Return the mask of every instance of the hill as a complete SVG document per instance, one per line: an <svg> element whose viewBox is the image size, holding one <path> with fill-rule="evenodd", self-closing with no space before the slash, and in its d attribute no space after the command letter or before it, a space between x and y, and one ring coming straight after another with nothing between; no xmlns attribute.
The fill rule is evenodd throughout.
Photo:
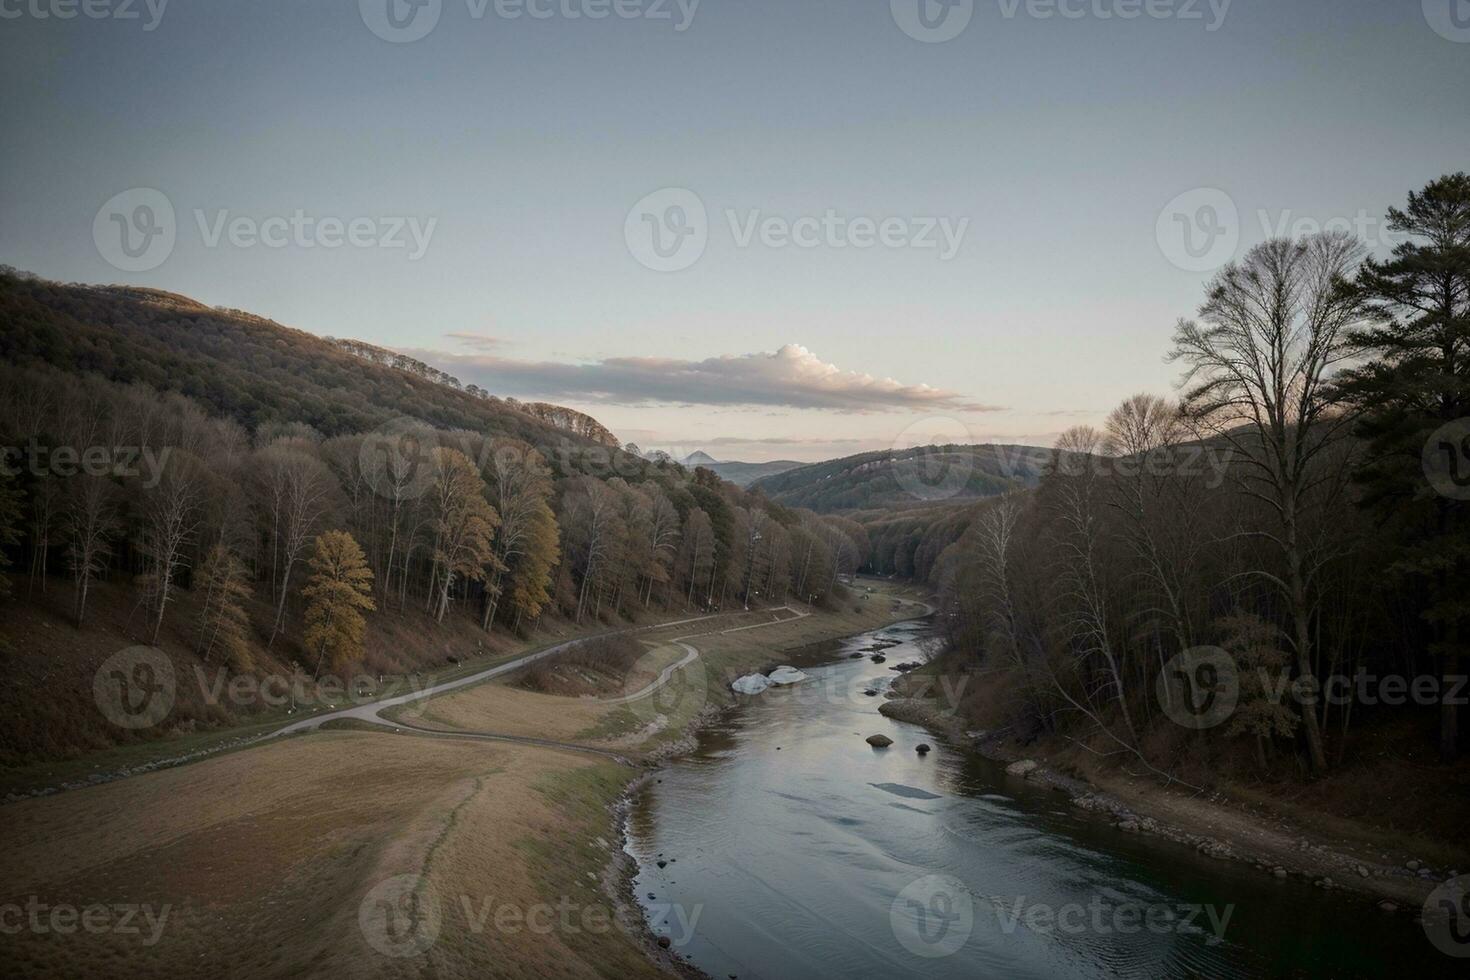
<svg viewBox="0 0 1470 980"><path fill-rule="evenodd" d="M784 506L808 508L821 513L858 510L907 508L945 501L961 501L996 496L1011 490L1035 487L1052 451L1036 447L1005 445L945 445L870 452L800 467L756 480L751 486Z"/></svg>
<svg viewBox="0 0 1470 980"><path fill-rule="evenodd" d="M0 267L0 356L11 366L49 365L76 374L94 374L122 384L142 383L157 391L186 395L211 415L228 417L250 431L267 424L305 424L326 437L366 432L399 418L412 418L439 428L488 432L538 445L568 440L575 446L599 445L617 456L595 430L571 413L561 417L548 406L529 406L459 387L458 381L417 362L379 363L344 345L243 311L213 308L177 294L143 288L55 283Z"/></svg>
<svg viewBox="0 0 1470 980"><path fill-rule="evenodd" d="M711 470L723 479L741 487L747 487L758 480L792 470L807 465L798 461L779 460L760 463L751 463L735 461L697 464Z"/></svg>

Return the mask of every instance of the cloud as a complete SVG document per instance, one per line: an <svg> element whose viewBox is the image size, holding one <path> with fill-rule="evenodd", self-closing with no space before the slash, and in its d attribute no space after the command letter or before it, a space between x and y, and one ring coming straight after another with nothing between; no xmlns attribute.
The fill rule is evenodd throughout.
<svg viewBox="0 0 1470 980"><path fill-rule="evenodd" d="M461 346L481 351L490 351L500 348L505 343L502 339L486 335L464 332L450 332L443 335L447 338L457 340Z"/></svg>
<svg viewBox="0 0 1470 980"><path fill-rule="evenodd" d="M664 404L732 406L773 406L861 413L890 411L971 412L999 411L1000 407L980 404L958 393L921 384L913 385L843 369L824 361L801 345L789 344L776 351L714 357L699 361L649 357L618 357L582 364L510 359L486 352L461 354L418 350L403 351L458 376L462 381L477 383L498 394L619 405Z"/></svg>

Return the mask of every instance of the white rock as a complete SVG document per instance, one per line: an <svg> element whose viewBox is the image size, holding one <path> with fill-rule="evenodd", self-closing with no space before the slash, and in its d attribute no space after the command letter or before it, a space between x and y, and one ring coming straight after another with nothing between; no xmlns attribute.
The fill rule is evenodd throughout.
<svg viewBox="0 0 1470 980"><path fill-rule="evenodd" d="M736 693L750 695L758 695L768 689L771 685L770 679L758 673L743 676L734 681L731 686Z"/></svg>
<svg viewBox="0 0 1470 980"><path fill-rule="evenodd" d="M1038 768L1038 764L1033 760L1025 759L1014 762L1007 766L1006 771L1009 775L1026 776Z"/></svg>
<svg viewBox="0 0 1470 980"><path fill-rule="evenodd" d="M807 679L807 674L791 666L779 666L768 675L769 682L773 685L786 685L798 683Z"/></svg>

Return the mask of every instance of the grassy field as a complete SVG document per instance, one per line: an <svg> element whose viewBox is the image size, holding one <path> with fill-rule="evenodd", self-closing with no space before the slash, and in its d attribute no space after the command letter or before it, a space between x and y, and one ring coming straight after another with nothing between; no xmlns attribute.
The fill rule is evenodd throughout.
<svg viewBox="0 0 1470 980"><path fill-rule="evenodd" d="M573 750L373 731L332 730L209 758L189 765L1 807L0 914L24 928L0 935L7 976L250 976L438 977L652 976L660 971L638 929L631 929L605 879L619 840L610 807L640 770ZM710 621L718 630L689 638L703 656L674 674L662 697L621 705L538 694L507 683L488 683L435 700L424 717L440 725L620 745L634 754L663 746L707 705L728 703L726 676L786 661L802 647L900 618L889 597L876 595L842 610L734 632L729 620ZM696 624L641 635L650 652L624 683L637 690L685 653L671 641L700 627Z"/></svg>

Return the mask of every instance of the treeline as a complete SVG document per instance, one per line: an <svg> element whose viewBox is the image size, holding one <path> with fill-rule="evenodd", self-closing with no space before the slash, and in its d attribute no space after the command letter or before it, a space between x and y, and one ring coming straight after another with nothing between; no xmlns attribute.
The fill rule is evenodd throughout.
<svg viewBox="0 0 1470 980"><path fill-rule="evenodd" d="M443 429L403 419L366 431L328 435L303 422L268 422L251 429L182 395L35 364L0 368L0 558L0 583L16 602L66 576L74 622L87 624L89 595L101 579L124 585L136 594L145 642L185 627L199 656L251 670L255 652L289 643L309 672L343 669L362 657L365 621L388 612L423 616L428 626L460 616L484 630L527 630L550 610L579 622L635 616L648 609L706 610L795 601L822 603L866 560L867 536L852 522L784 508L699 470L641 460L583 440L542 438L537 444L492 430ZM173 620L184 591L196 597L187 624Z"/></svg>
<svg viewBox="0 0 1470 980"><path fill-rule="evenodd" d="M1421 717L1448 761L1459 751L1470 611L1470 177L1458 174L1437 180L1388 213L1388 225L1404 237L1387 260L1368 259L1360 243L1340 233L1265 242L1216 275L1195 318L1178 323L1170 356L1185 372L1176 401L1140 394L1116 407L1103 429L1073 428L1060 439L1039 488L947 512L907 526L896 520L872 524L874 563L925 577L940 589L943 624L954 651L979 658L990 670L994 714L1018 735L1059 734L1160 772L1189 755L1210 766L1236 751L1260 770L1323 772L1340 763L1362 722ZM927 548L957 534L932 564Z"/></svg>

